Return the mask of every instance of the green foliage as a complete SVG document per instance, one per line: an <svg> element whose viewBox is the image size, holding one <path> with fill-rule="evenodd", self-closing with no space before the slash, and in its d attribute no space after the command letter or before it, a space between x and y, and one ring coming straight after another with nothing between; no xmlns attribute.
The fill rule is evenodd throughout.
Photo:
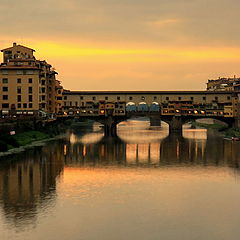
<svg viewBox="0 0 240 240"><path fill-rule="evenodd" d="M21 127L16 127L17 131L22 131L24 128L25 132L19 133L13 136L7 135L9 134L3 135L1 135L0 142L0 152L2 151L6 151L10 149L19 147L20 146L25 146L35 141L40 141L49 138L54 137L59 134L62 133L66 132L66 129L70 127L73 123L74 122L71 118L62 123L58 123L39 127L38 130L32 130L34 126L31 126L31 124L24 123Z"/></svg>
<svg viewBox="0 0 240 240"><path fill-rule="evenodd" d="M213 129L220 131L226 130L228 127L222 124L216 123L212 124L208 124L196 122L192 122L191 124L193 129L196 129L198 127L200 128Z"/></svg>
<svg viewBox="0 0 240 240"><path fill-rule="evenodd" d="M43 132L37 131L27 131L27 132L16 134L17 135L13 136L13 140L14 138L20 146L24 146L33 142L34 141L38 141L48 138L49 136L48 134Z"/></svg>
<svg viewBox="0 0 240 240"><path fill-rule="evenodd" d="M236 137L240 138L240 128L228 128L227 126L216 123L214 124L207 124L195 122L190 123L192 124L192 128L194 129L198 127L203 128L209 129L213 129L224 132L225 136L226 137L230 138L232 137Z"/></svg>
<svg viewBox="0 0 240 240"><path fill-rule="evenodd" d="M240 137L240 128L232 128L228 129L225 133L225 136L228 137Z"/></svg>

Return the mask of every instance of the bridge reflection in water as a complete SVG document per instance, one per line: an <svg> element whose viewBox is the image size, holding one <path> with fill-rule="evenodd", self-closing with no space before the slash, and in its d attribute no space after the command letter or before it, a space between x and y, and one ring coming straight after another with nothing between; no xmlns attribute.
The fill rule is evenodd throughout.
<svg viewBox="0 0 240 240"><path fill-rule="evenodd" d="M213 134L204 129L191 129L185 128L182 135L178 134L174 134L168 135L167 127L157 128L149 128L148 124L143 123L139 129L135 128L134 133L131 125L126 127L127 122L119 126L118 137L112 138L105 138L101 132L89 133L83 136L79 136L75 133L69 134L69 142L65 143L63 147L65 156L65 162L67 166L94 166L111 165L134 166L166 166L187 165L192 166L196 165L207 166L226 166L238 168L240 159L240 153L238 150L239 143L225 140Z"/></svg>
<svg viewBox="0 0 240 240"><path fill-rule="evenodd" d="M208 134L206 130L198 130L184 129L183 135L171 134L170 136L164 126L160 129L156 128L149 129L148 122L139 122L135 126L133 122L126 122L119 126L118 138L105 138L102 132L89 132L84 134L75 132L70 133L67 138L51 142L45 146L36 148L20 154L6 158L0 165L0 205L3 210L6 222L15 227L22 229L36 222L39 208L46 211L55 204L56 198L56 186L64 171L73 168L101 168L116 167L120 168L129 167L155 168L160 167L187 167L191 168L200 167L225 167L233 170L232 173L238 175L240 158L239 146L239 142L226 141L214 135Z"/></svg>

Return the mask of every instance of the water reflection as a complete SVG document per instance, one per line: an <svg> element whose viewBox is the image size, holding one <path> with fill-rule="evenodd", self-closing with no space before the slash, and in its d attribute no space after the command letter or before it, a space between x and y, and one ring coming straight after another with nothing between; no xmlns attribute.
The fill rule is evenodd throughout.
<svg viewBox="0 0 240 240"><path fill-rule="evenodd" d="M37 209L40 208L44 210L54 204L56 192L56 178L60 175L64 165L63 152L62 147L58 148L58 144L56 143L51 145L51 148L45 147L39 148L4 159L4 160L0 166L0 200L4 213L7 222L14 225L16 227L25 227L29 224L33 224L36 220Z"/></svg>
<svg viewBox="0 0 240 240"><path fill-rule="evenodd" d="M133 121L120 124L118 131L118 137L113 139L103 137L103 133L97 127L95 132L86 129L85 133L81 130L75 130L70 132L66 139L59 140L52 142L45 146L36 148L20 154L2 159L0 166L0 203L5 221L11 226L21 229L33 224L37 222L37 216L54 207L58 192L57 188L58 182L62 187L60 179L65 169L74 169L105 168L109 169L111 167L118 168L173 168L184 167L189 169L213 166L217 168L222 167L233 170L231 173L238 174L240 155L238 142L226 141L219 137L204 130L197 130L185 129L182 135L176 134L168 135L167 127L164 124L161 129L157 128L149 128L148 122L141 122Z"/></svg>
<svg viewBox="0 0 240 240"><path fill-rule="evenodd" d="M235 168L239 167L240 154L238 150L239 142L226 141L219 137L214 133L208 132L204 129L192 129L186 128L182 135L176 134L168 135L167 127L165 126L159 129L154 128L150 129L147 122L139 123L134 121L130 122L122 123L118 130L118 137L113 139L104 138L102 132L87 134L83 137L76 132L70 134L69 141L65 143L63 147L65 154L65 159L66 165L77 166L117 165L130 166L169 166L183 165L195 166L199 165L204 166L229 166ZM81 140L85 138L85 143Z"/></svg>

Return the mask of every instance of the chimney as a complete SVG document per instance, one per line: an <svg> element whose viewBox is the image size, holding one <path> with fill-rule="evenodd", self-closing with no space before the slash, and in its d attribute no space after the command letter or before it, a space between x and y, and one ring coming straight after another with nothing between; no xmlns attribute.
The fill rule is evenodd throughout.
<svg viewBox="0 0 240 240"><path fill-rule="evenodd" d="M15 41L13 44L13 48L14 47L17 45Z"/></svg>

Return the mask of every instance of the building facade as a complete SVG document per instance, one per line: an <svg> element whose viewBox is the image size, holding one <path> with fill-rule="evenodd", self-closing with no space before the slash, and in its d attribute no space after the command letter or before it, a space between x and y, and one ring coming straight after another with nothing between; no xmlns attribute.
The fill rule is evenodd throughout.
<svg viewBox="0 0 240 240"><path fill-rule="evenodd" d="M207 91L238 91L239 89L240 82L240 78L236 78L236 76L232 77L234 78L221 78L210 80L208 80L207 85Z"/></svg>
<svg viewBox="0 0 240 240"><path fill-rule="evenodd" d="M106 109L110 103L115 105L113 107L115 116L125 115L127 111L160 111L162 116L167 115L184 115L207 116L215 116L234 117L238 116L238 98L237 93L229 91L153 91L118 91L106 92L88 91L84 92L78 91L63 91L63 110L67 113L71 113L80 114L80 116L88 116L101 115L104 105Z"/></svg>
<svg viewBox="0 0 240 240"><path fill-rule="evenodd" d="M34 55L35 50L24 46L13 43L13 46L2 50L3 54L3 62L0 66L0 108L1 112L17 114L22 112L29 113L45 112L54 114L61 110L62 103L61 102L61 93L63 92L58 90L61 89L60 81L56 80L57 72L52 67L52 66L45 61L37 60Z"/></svg>

